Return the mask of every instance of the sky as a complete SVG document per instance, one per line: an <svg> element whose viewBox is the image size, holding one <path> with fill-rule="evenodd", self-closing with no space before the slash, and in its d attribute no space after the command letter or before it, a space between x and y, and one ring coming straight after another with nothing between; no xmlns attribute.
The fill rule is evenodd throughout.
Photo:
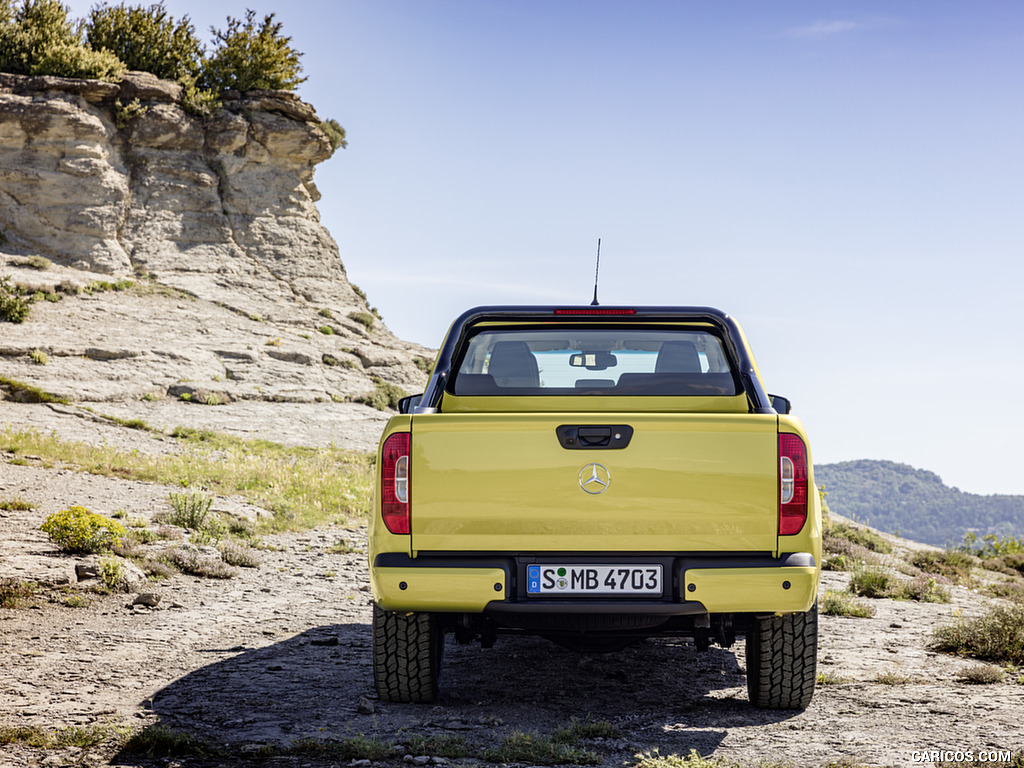
<svg viewBox="0 0 1024 768"><path fill-rule="evenodd" d="M729 312L744 327L769 391L788 396L810 435L815 463L881 458L931 470L964 492L1024 494L1024 365L1022 280L1024 244L1024 5L1016 0L793 1L731 0L299 0L262 6L251 0L165 0L172 17L189 16L201 38L252 8L261 16L272 11L304 58L300 96L346 128L349 146L316 169L321 218L338 243L346 270L399 337L437 348L453 318L469 307L491 303L586 304L592 297L597 239L602 238L600 297L603 304L711 305ZM74 0L71 15L83 17L93 3Z"/></svg>

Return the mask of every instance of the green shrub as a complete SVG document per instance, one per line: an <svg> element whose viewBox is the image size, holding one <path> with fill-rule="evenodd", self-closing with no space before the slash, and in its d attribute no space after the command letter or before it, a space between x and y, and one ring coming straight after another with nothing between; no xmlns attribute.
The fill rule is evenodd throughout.
<svg viewBox="0 0 1024 768"><path fill-rule="evenodd" d="M389 383L377 377L371 377L374 384L374 391L355 400L380 410L397 409L399 400L409 394L397 386Z"/></svg>
<svg viewBox="0 0 1024 768"><path fill-rule="evenodd" d="M27 0L12 10L10 2L4 2L4 22L0 27L0 71L26 75L43 73L33 72L34 65L42 59L48 50L56 46L80 45L81 41L68 17L68 8L57 0Z"/></svg>
<svg viewBox="0 0 1024 768"><path fill-rule="evenodd" d="M374 316L370 313L366 312L352 312L347 316L351 319L365 326L368 330L372 330L374 326L375 320Z"/></svg>
<svg viewBox="0 0 1024 768"><path fill-rule="evenodd" d="M318 330L325 335L335 335L335 332L332 326L326 325L321 325Z"/></svg>
<svg viewBox="0 0 1024 768"><path fill-rule="evenodd" d="M32 255L16 262L17 266L25 267L43 271L49 270L53 265L52 261L44 257L37 255Z"/></svg>
<svg viewBox="0 0 1024 768"><path fill-rule="evenodd" d="M182 83L183 88L182 99L182 108L190 115L194 117L206 117L222 108L222 104L218 96L214 91L203 87L197 82L187 78Z"/></svg>
<svg viewBox="0 0 1024 768"><path fill-rule="evenodd" d="M25 75L47 75L115 81L120 79L126 68L117 56L107 51L93 50L84 45L79 30L68 17L68 8L58 0L26 0L15 9L6 0L3 4L4 13L0 15L0 70Z"/></svg>
<svg viewBox="0 0 1024 768"><path fill-rule="evenodd" d="M882 598L891 596L894 583L894 576L889 572L879 567L863 567L857 569L851 577L849 589L853 594L871 598Z"/></svg>
<svg viewBox="0 0 1024 768"><path fill-rule="evenodd" d="M127 70L117 57L106 51L96 51L79 44L58 43L49 47L31 67L31 74L73 78L93 79L114 82L119 81Z"/></svg>
<svg viewBox="0 0 1024 768"><path fill-rule="evenodd" d="M120 545L126 531L120 523L76 505L48 516L40 527L61 550L69 553L84 554L105 551Z"/></svg>
<svg viewBox="0 0 1024 768"><path fill-rule="evenodd" d="M939 552L927 551L914 553L910 561L912 565L927 573L939 575L949 578L955 583L962 583L969 580L971 571L975 562L974 558L960 551L951 550Z"/></svg>
<svg viewBox="0 0 1024 768"><path fill-rule="evenodd" d="M1018 554L1009 554L998 557L988 558L982 561L982 565L985 569L1000 572L1006 575L1018 577L1024 576L1024 554L1016 553Z"/></svg>
<svg viewBox="0 0 1024 768"><path fill-rule="evenodd" d="M0 501L0 510L11 511L27 511L34 508L33 504L24 500L20 497L13 497L15 498Z"/></svg>
<svg viewBox="0 0 1024 768"><path fill-rule="evenodd" d="M161 2L148 7L127 5L123 2L113 6L103 4L92 8L83 28L88 45L96 51L105 50L119 59L128 69L148 72L160 78L172 80L190 79L194 81L200 74L204 48L187 16L176 22L168 13Z"/></svg>
<svg viewBox="0 0 1024 768"><path fill-rule="evenodd" d="M2 578L0 581L0 608L6 608L11 609L19 607L24 599L31 597L35 593L36 587L32 582L23 582L10 578Z"/></svg>
<svg viewBox="0 0 1024 768"><path fill-rule="evenodd" d="M149 108L142 106L139 99L135 98L126 105L122 103L120 99L116 99L114 103L115 124L118 129L125 129L135 120L145 115Z"/></svg>
<svg viewBox="0 0 1024 768"><path fill-rule="evenodd" d="M192 492L182 493L170 492L169 499L173 512L167 518L168 523L184 528L197 531L203 529L207 521L208 514L212 505L213 498L201 492Z"/></svg>
<svg viewBox="0 0 1024 768"><path fill-rule="evenodd" d="M850 679L833 672L819 672L816 678L817 685L839 685L851 682Z"/></svg>
<svg viewBox="0 0 1024 768"><path fill-rule="evenodd" d="M112 291L124 291L134 287L134 281L126 279L122 279L115 282L111 282L103 280L91 281L83 290L87 293L92 293Z"/></svg>
<svg viewBox="0 0 1024 768"><path fill-rule="evenodd" d="M851 576L849 591L854 594L870 598L888 598L902 600L913 600L921 602L950 602L950 597L948 590L940 584L936 577L921 576L909 581L902 581L885 569L877 567L860 567Z"/></svg>
<svg viewBox="0 0 1024 768"><path fill-rule="evenodd" d="M143 545L151 544L160 539L160 535L156 531L145 528L131 528L128 532L128 541Z"/></svg>
<svg viewBox="0 0 1024 768"><path fill-rule="evenodd" d="M251 547L233 542L228 542L221 545L220 549L221 559L226 563L233 566L255 568L260 566L261 562L261 558Z"/></svg>
<svg viewBox="0 0 1024 768"><path fill-rule="evenodd" d="M822 569L828 571L845 571L850 570L850 567L845 556L841 554L837 554L833 555L828 555L823 558Z"/></svg>
<svg viewBox="0 0 1024 768"><path fill-rule="evenodd" d="M33 301L32 297L27 295L23 286L11 282L10 276L0 277L0 322L23 323L28 317Z"/></svg>
<svg viewBox="0 0 1024 768"><path fill-rule="evenodd" d="M925 576L919 576L908 582L902 582L895 586L891 592L890 596L896 599L905 599L914 600L919 602L946 603L950 602L950 595L948 590L938 582L937 578Z"/></svg>
<svg viewBox="0 0 1024 768"><path fill-rule="evenodd" d="M114 590L118 588L121 583L126 571L124 563L121 559L115 556L103 556L99 560L100 579L107 588Z"/></svg>
<svg viewBox="0 0 1024 768"><path fill-rule="evenodd" d="M965 535L962 543L955 548L958 550L984 559L999 557L1005 555L1024 553L1024 536L1019 538L1011 536L999 537L994 534L984 535L979 543L975 533L970 532Z"/></svg>
<svg viewBox="0 0 1024 768"><path fill-rule="evenodd" d="M347 141L345 129L335 120L331 119L326 119L321 122L320 127L327 136L331 144L333 150L340 148L344 149L347 148Z"/></svg>
<svg viewBox="0 0 1024 768"><path fill-rule="evenodd" d="M828 590L821 601L820 608L822 614L829 615L865 618L873 616L875 612L874 607L860 601L846 593Z"/></svg>
<svg viewBox="0 0 1024 768"><path fill-rule="evenodd" d="M871 529L853 526L843 523L829 523L824 524L824 547L830 551L836 551L829 546L831 539L843 539L878 553L887 554L892 552L892 545L879 534Z"/></svg>
<svg viewBox="0 0 1024 768"><path fill-rule="evenodd" d="M230 89L239 91L260 90L293 90L307 79L299 76L302 70L299 60L302 54L291 47L291 38L281 35L282 24L274 22L274 14L267 15L257 28L254 10L247 10L244 22L228 16L226 31L212 29L217 47L206 62L203 75L204 85L217 93Z"/></svg>
<svg viewBox="0 0 1024 768"><path fill-rule="evenodd" d="M1003 681L1005 674L1003 670L996 666L985 664L976 664L958 672L957 677L958 681L970 684L995 684Z"/></svg>
<svg viewBox="0 0 1024 768"><path fill-rule="evenodd" d="M36 348L30 351L29 356L32 362L37 365L44 365L48 363L49 359L47 354L38 348Z"/></svg>
<svg viewBox="0 0 1024 768"><path fill-rule="evenodd" d="M955 623L937 628L933 645L935 649L987 661L1024 665L1024 603L1012 603L1007 605L996 605L981 617L970 619L960 616Z"/></svg>

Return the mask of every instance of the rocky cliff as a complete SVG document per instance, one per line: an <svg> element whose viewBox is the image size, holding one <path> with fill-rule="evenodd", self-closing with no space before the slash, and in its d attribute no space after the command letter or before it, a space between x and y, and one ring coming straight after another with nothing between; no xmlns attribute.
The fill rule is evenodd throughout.
<svg viewBox="0 0 1024 768"><path fill-rule="evenodd" d="M336 244L319 219L313 169L333 153L313 108L288 92L268 91L226 95L223 110L203 119L183 109L181 87L144 73L131 73L120 83L0 74L0 273L52 300L37 302L25 324L0 323L0 374L76 400L126 400L203 392L214 403L238 398L313 402L354 400L380 390L384 381L411 392L423 386L429 350L396 339L347 280Z"/></svg>

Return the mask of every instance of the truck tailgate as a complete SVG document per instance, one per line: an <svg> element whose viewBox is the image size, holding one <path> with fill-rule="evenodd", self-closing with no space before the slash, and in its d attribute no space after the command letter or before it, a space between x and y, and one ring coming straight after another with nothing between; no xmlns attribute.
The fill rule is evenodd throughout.
<svg viewBox="0 0 1024 768"><path fill-rule="evenodd" d="M774 415L718 414L606 413L597 418L576 413L462 413L413 416L410 473L411 546L414 551L555 552L775 551L778 511L777 420ZM567 449L560 444L555 428L565 425L629 425L635 430L626 448ZM592 494L582 487L597 473L600 482L587 485Z"/></svg>

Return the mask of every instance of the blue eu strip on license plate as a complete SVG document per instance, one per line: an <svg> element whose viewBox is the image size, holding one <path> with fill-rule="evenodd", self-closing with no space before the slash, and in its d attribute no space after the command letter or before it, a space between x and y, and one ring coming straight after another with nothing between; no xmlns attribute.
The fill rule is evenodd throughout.
<svg viewBox="0 0 1024 768"><path fill-rule="evenodd" d="M661 564L571 565L534 565L527 566L527 594L560 596L583 595L637 595L660 596L662 592L662 568Z"/></svg>

